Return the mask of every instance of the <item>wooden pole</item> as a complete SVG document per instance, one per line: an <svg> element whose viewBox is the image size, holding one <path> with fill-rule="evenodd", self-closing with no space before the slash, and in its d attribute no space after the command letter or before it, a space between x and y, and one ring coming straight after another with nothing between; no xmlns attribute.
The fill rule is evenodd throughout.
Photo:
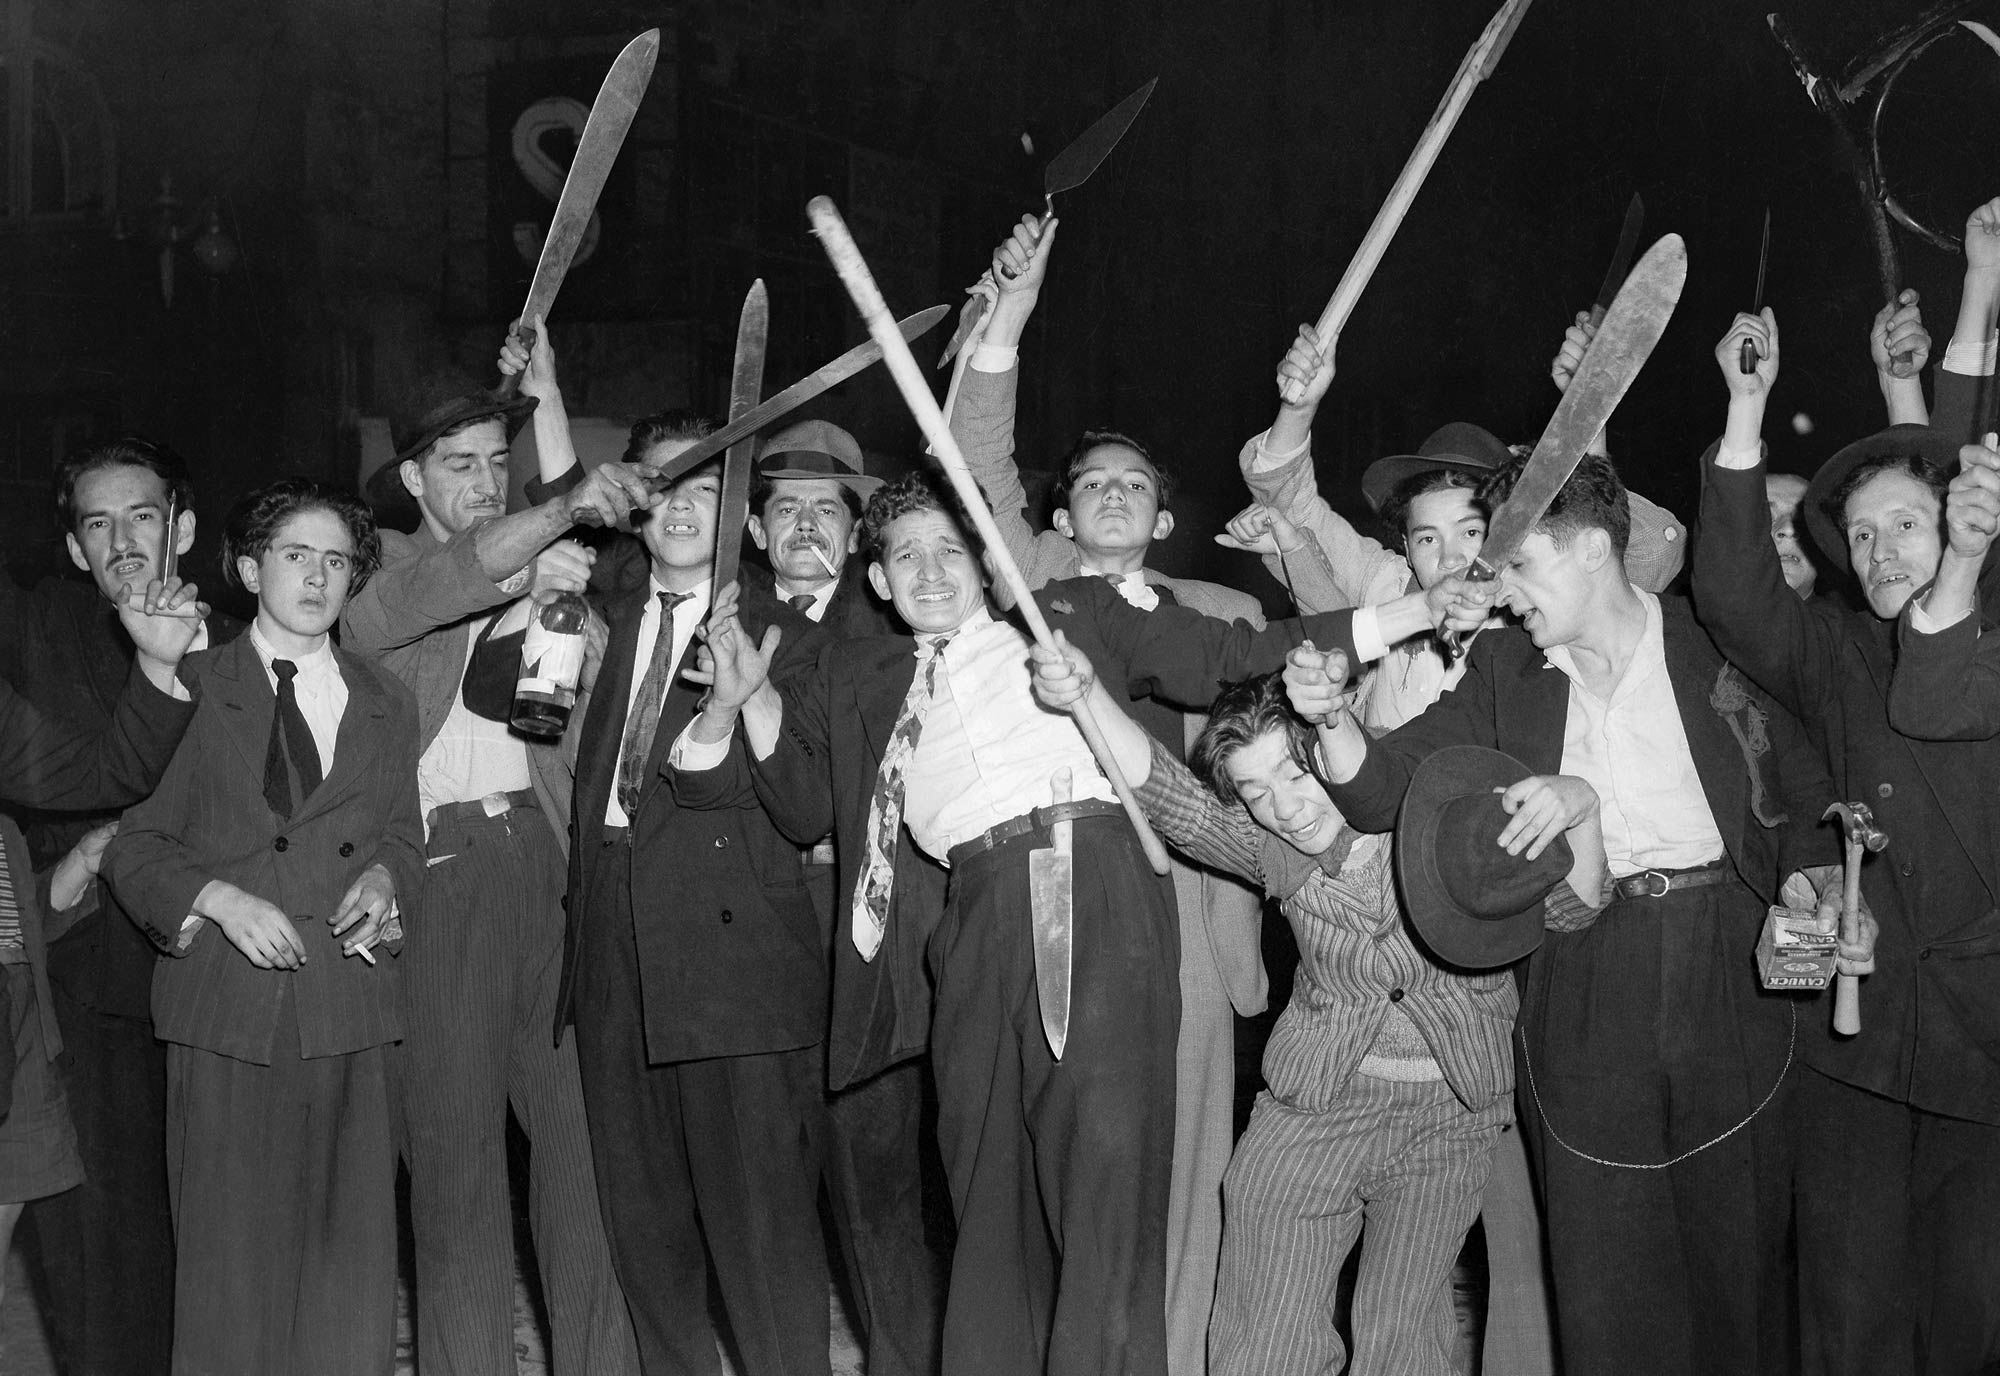
<svg viewBox="0 0 2000 1376"><path fill-rule="evenodd" d="M828 197L818 195L807 206L811 224L875 341L883 348L883 359L982 539L993 568L1009 588L1036 641L1049 651L1058 649L1053 634L1006 543L923 374L838 211ZM1074 720L1123 805L1155 873L1168 874L1167 852L1136 803L1135 795L1085 701L1073 708Z"/></svg>

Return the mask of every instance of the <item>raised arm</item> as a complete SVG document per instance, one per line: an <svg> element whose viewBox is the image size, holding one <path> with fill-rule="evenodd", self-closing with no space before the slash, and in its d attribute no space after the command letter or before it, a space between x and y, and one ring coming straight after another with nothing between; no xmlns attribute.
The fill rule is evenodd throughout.
<svg viewBox="0 0 2000 1376"><path fill-rule="evenodd" d="M1961 470L1948 487L1945 507L1946 545L1933 586L1906 606L1899 628L1900 648L1888 703L1891 723L1899 732L1919 739L1964 741L1989 739L2000 732L2000 634L1982 634L1979 578L2000 523L2000 451L1980 445L1966 445L1961 452Z"/></svg>
<svg viewBox="0 0 2000 1376"><path fill-rule="evenodd" d="M1930 356L1931 340L1922 322L1917 291L1907 288L1875 314L1870 331L1870 350L1889 423L1925 425L1930 420L1921 382L1921 373Z"/></svg>
<svg viewBox="0 0 2000 1376"><path fill-rule="evenodd" d="M1996 321L2000 321L2000 197L1976 207L1968 218L1964 236L1966 268L1954 332L1936 377L1936 400L1932 420L1933 426L1961 443L1977 442L1994 425L1995 389Z"/></svg>

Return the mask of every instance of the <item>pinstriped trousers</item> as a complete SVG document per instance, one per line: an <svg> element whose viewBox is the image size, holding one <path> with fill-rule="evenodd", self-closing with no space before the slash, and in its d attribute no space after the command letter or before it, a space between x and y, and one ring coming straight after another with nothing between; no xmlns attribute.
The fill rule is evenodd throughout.
<svg viewBox="0 0 2000 1376"><path fill-rule="evenodd" d="M562 959L564 862L548 822L537 809L520 807L497 817L439 815L432 829L425 885L400 958L406 1038L391 1054L403 1154L410 1168L418 1363L425 1376L481 1376L514 1370L513 1231L505 1125L510 1104L530 1143L529 1219L548 1305L554 1371L620 1376L638 1371L636 1347L602 1223L574 1038L555 1048L551 1036Z"/></svg>
<svg viewBox="0 0 2000 1376"><path fill-rule="evenodd" d="M1355 1073L1336 1105L1323 1112L1301 1112L1262 1092L1224 1180L1224 1236L1217 1299L1209 1337L1209 1364L1217 1376L1334 1376L1348 1356L1334 1325L1338 1274L1358 1237L1363 1245L1353 1308L1353 1371L1359 1376L1451 1376L1455 1320L1446 1283L1467 1231L1476 1217L1499 1130L1513 1115L1510 1094L1477 1111L1466 1110L1445 1082L1397 1083Z"/></svg>

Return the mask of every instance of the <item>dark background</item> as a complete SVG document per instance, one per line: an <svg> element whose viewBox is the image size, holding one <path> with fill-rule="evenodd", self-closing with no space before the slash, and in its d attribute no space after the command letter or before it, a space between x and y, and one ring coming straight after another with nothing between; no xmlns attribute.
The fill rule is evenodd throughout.
<svg viewBox="0 0 2000 1376"><path fill-rule="evenodd" d="M806 198L825 190L841 205L898 314L957 296L1015 215L1038 207L1041 165L1098 114L1155 74L1157 94L1110 163L1059 206L1065 228L1024 356L1022 457L1047 466L1087 424L1144 436L1183 479L1182 525L1159 562L1277 595L1254 562L1223 559L1207 537L1243 501L1233 456L1274 410L1273 369L1300 320L1315 318L1491 6L1488 0L888 4L876 0L652 4L615 0L0 0L9 125L0 245L0 539L16 576L33 577L61 561L47 513L47 475L60 453L91 436L137 431L170 441L198 461L204 571L225 506L245 487L288 472L352 481L369 427L419 372L446 364L485 372L529 274L511 239L544 206L512 162L513 116L535 98L589 98L612 55L639 28L662 27L659 69L602 208L602 241L559 298L552 327L572 412L623 421L660 405L721 405L737 306L753 275L772 288L771 391L860 338L860 328L803 222ZM1691 515L1694 456L1719 428L1724 398L1710 349L1752 292L1763 210L1773 221L1768 300L1781 316L1785 365L1770 436L1777 466L1806 472L1842 442L1883 424L1865 340L1879 294L1866 221L1839 144L1763 23L1770 0L1536 0L1492 80L1480 88L1340 341L1339 374L1315 433L1321 480L1336 505L1358 513L1361 468L1455 418L1531 440L1556 400L1546 369L1570 314L1590 302L1634 190L1646 197L1647 235L1684 234L1692 270L1675 322L1611 427L1612 447L1631 485ZM1904 74L1883 138L1890 179L1905 202L1950 234L2000 183L1992 136L2000 57L1963 33L1935 47ZM1925 8L1902 0L1802 0L1780 8L1830 74ZM818 404L888 465L919 447L886 377L871 372ZM1920 289L1940 357L1957 303L1958 261L1898 230L1905 282ZM218 276L192 252L211 208L237 256ZM1984 0L1970 14L2000 24L2000 4Z"/></svg>

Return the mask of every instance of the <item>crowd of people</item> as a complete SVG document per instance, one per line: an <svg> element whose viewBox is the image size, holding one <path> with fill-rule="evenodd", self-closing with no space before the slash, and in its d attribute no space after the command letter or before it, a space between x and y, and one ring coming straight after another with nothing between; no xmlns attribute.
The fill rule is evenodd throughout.
<svg viewBox="0 0 2000 1376"><path fill-rule="evenodd" d="M1478 1222L1489 1275L1476 1368L1489 1376L2000 1372L2000 663L1981 631L2000 502L1992 391L2000 301L2000 199L1971 213L1959 317L1926 399L1930 342L1913 292L1883 307L1869 331L1889 427L1838 450L1808 478L1767 472L1759 431L1782 358L1773 312L1739 314L1718 340L1718 420L1693 527L1625 486L1600 437L1499 568L1475 562L1530 457L1468 421L1366 467L1371 533L1320 495L1310 441L1337 360L1308 326L1279 362L1276 418L1238 456L1250 503L1213 539L1260 555L1297 610L1269 625L1249 592L1159 573L1154 549L1176 534L1172 474L1138 437L1090 429L1056 462L1051 526L1038 530L1014 452L1021 344L1056 248L1056 223L1028 216L996 247L950 416L1002 538L989 549L933 464L871 475L855 439L826 420L791 421L758 439L744 534L762 555L718 587L725 461L670 467L714 429L692 412L642 419L620 462L580 465L540 320L501 349L519 395L439 377L394 421L394 456L353 492L288 478L240 496L224 523L222 571L255 605L247 625L213 612L176 570L196 537L191 472L165 444L120 439L62 461L55 510L80 579L0 591L0 1009L15 1046L0 1082L0 1247L30 1207L59 1363L72 1375L380 1376L394 1365L399 1165L407 1171L417 1370L486 1375L515 1369L509 1116L527 1139L527 1215L556 1373L719 1373L718 1330L745 1376L829 1372L829 1289L843 1279L872 1376L1260 1376L1458 1371L1453 1273ZM553 740L510 724L524 648L553 603L587 602L580 696ZM1236 1126L1236 1026L1269 998L1260 940L1267 909L1289 924L1299 958L1246 1129ZM1860 986L1863 1030L1836 1031L1830 993L1766 986L1756 952L1781 908ZM1859 868L1828 812L1864 809L1892 840ZM1568 388L1596 333L1579 314L1550 370ZM509 510L511 441L531 424L538 471ZM948 1186L949 1218L926 1217L929 1161ZM1034 592L1023 610L992 570L1004 558Z"/></svg>

